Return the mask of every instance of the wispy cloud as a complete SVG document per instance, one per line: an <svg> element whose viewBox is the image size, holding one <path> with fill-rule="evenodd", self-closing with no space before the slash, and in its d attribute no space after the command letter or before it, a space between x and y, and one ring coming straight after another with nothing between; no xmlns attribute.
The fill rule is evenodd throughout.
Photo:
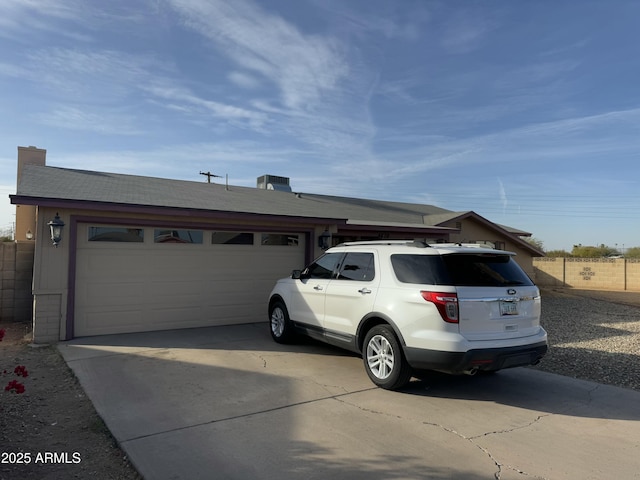
<svg viewBox="0 0 640 480"><path fill-rule="evenodd" d="M79 0L7 0L2 3L2 14L0 18L0 37L8 38L14 41L23 42L29 42L33 36L41 34L52 34L81 41L88 41L91 37L73 28L66 28L62 25L76 23L86 16L87 8L86 2ZM25 37L24 32L30 32Z"/></svg>
<svg viewBox="0 0 640 480"><path fill-rule="evenodd" d="M371 143L375 130L367 108L373 85L378 75L353 54L341 39L332 35L306 34L279 16L248 0L239 0L231 4L225 1L184 0L170 2L180 15L184 26L197 32L209 41L212 49L237 66L231 78L233 83L246 82L247 77L259 80L262 86L271 85L277 87L279 103L274 100L266 101L256 97L241 107L246 110L249 105L277 120L277 133L289 137L294 144L305 143L331 157L334 151L343 158L371 158Z"/></svg>
<svg viewBox="0 0 640 480"><path fill-rule="evenodd" d="M508 201L506 191L503 183L501 179L498 177L499 191L499 195L500 199L503 209L503 213L505 213L508 206Z"/></svg>
<svg viewBox="0 0 640 480"><path fill-rule="evenodd" d="M259 80L254 76L243 72L233 71L228 74L228 77L231 82L240 87L247 89L254 89L260 86Z"/></svg>
<svg viewBox="0 0 640 480"><path fill-rule="evenodd" d="M186 26L195 30L208 39L238 65L267 78L279 87L283 104L292 109L312 108L322 100L325 93L333 91L350 71L340 45L331 38L314 35L305 35L293 25L267 11L250 1L240 0L230 3L225 1L191 0L169 1L181 15Z"/></svg>
<svg viewBox="0 0 640 480"><path fill-rule="evenodd" d="M313 3L316 7L326 11L352 36L356 38L365 39L370 42L382 35L383 39L398 39L408 41L414 41L418 39L431 20L430 6L420 2L413 3L409 9L399 8L399 4L395 2L380 1L370 0L367 9L358 8L359 4L353 4L340 0L314 0Z"/></svg>
<svg viewBox="0 0 640 480"><path fill-rule="evenodd" d="M184 88L177 86L156 83L140 87L145 91L158 98L170 102L170 105L181 106L182 112L189 112L193 115L201 115L212 116L240 124L248 123L252 128L257 130L265 124L267 120L267 116L260 112L242 108L232 105L205 99L196 95Z"/></svg>
<svg viewBox="0 0 640 480"><path fill-rule="evenodd" d="M262 173L279 173L285 175L289 157L311 154L310 152L289 147L274 146L270 147L252 141L226 141L228 142L198 143L184 144L132 150L124 149L85 151L73 154L59 155L47 162L53 166L58 165L70 168L86 168L87 161L90 160L92 170L139 175L147 175L154 176L199 181L198 172L203 169L210 170L220 175L229 174L232 184L254 186L257 178L241 176L238 171L247 169Z"/></svg>
<svg viewBox="0 0 640 480"><path fill-rule="evenodd" d="M443 32L441 38L441 44L445 50L450 53L459 54L468 53L481 47L484 39L491 30L496 27L496 22L486 15L486 11L478 9L468 8L459 8L445 21Z"/></svg>
<svg viewBox="0 0 640 480"><path fill-rule="evenodd" d="M131 113L121 113L116 109L101 109L99 113L89 111L85 108L80 108L64 105L44 113L38 114L34 116L37 122L52 127L80 131L92 132L101 134L114 135L139 135L144 132L138 128Z"/></svg>
<svg viewBox="0 0 640 480"><path fill-rule="evenodd" d="M167 70L167 66L150 56L134 55L115 50L50 48L33 52L29 57L27 65L30 73L30 80L34 81L38 79L43 85L60 93L69 94L76 98L81 97L106 100L113 96L119 98L135 92L137 84L143 83L153 77L152 70L161 73Z"/></svg>

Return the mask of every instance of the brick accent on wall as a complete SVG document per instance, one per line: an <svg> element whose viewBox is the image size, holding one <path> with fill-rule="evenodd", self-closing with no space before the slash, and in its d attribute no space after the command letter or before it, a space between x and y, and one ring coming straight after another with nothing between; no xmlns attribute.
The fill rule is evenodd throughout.
<svg viewBox="0 0 640 480"><path fill-rule="evenodd" d="M582 289L605 290L617 290L640 291L640 259L578 258L544 257L542 258L534 258L533 263L536 283L541 286L559 287L563 286Z"/></svg>

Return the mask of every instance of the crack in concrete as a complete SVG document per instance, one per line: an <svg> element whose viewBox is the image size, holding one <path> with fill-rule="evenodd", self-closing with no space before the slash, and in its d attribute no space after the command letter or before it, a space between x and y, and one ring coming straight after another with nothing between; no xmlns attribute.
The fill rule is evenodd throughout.
<svg viewBox="0 0 640 480"><path fill-rule="evenodd" d="M454 435L470 443L481 451L493 462L497 469L493 476L497 480L501 479L502 473L505 468L524 476L534 478L538 480L548 480L543 477L536 475L530 474L516 467L499 462L490 451L490 450L476 443L477 439L496 434L503 434L530 427L545 417L551 416L554 414L538 415L534 420L526 424L508 429L483 433L485 434L468 437L453 429L444 425L436 423L423 421L422 425L432 426ZM403 420L405 418L400 415L395 415L363 407L352 403L337 397L332 398L342 403L356 408L369 413L384 415L389 417Z"/></svg>
<svg viewBox="0 0 640 480"><path fill-rule="evenodd" d="M497 480L501 479L502 473L505 468L527 477L531 477L540 480L547 480L543 477L530 474L514 466L502 463L492 454L490 450L477 443L476 440L490 435L508 433L529 427L545 417L553 415L549 414L547 415L540 415L535 419L527 424L509 429L491 432L483 433L485 434L468 437L460 433L453 429L440 424L429 422L423 422L423 424L433 426L455 435L464 440L469 442L484 453L494 464L498 470L494 474L494 478Z"/></svg>
<svg viewBox="0 0 640 480"><path fill-rule="evenodd" d="M542 415L538 415L535 419L528 423L524 425L517 426L509 429L498 430L484 433L480 435L472 436L474 437L469 437L470 440L474 440L482 437L486 437L491 435L498 434L510 433L518 430L528 428L533 425L539 421L543 418L548 417L555 414L544 414Z"/></svg>

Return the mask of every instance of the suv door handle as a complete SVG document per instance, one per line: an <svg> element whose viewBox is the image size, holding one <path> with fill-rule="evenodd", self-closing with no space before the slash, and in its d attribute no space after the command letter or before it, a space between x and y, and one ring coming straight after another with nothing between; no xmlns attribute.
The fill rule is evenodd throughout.
<svg viewBox="0 0 640 480"><path fill-rule="evenodd" d="M321 285L317 285L313 287L315 291L316 290L319 291L323 290L323 287Z"/></svg>
<svg viewBox="0 0 640 480"><path fill-rule="evenodd" d="M362 288L357 292L364 294L369 294L373 292L370 289L366 288Z"/></svg>

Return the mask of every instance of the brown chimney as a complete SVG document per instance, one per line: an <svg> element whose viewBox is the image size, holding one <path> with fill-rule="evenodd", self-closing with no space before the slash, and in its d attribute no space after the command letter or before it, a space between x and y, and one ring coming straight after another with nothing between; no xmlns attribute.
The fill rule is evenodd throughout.
<svg viewBox="0 0 640 480"><path fill-rule="evenodd" d="M32 234L32 241L35 240L36 230L36 206L26 205L16 205L16 213L15 236L15 241L29 241L27 238L27 231ZM46 150L37 148L33 146L25 147L18 146L17 179L17 185L19 185L22 177L23 168L27 165L34 165L45 166L46 162Z"/></svg>

